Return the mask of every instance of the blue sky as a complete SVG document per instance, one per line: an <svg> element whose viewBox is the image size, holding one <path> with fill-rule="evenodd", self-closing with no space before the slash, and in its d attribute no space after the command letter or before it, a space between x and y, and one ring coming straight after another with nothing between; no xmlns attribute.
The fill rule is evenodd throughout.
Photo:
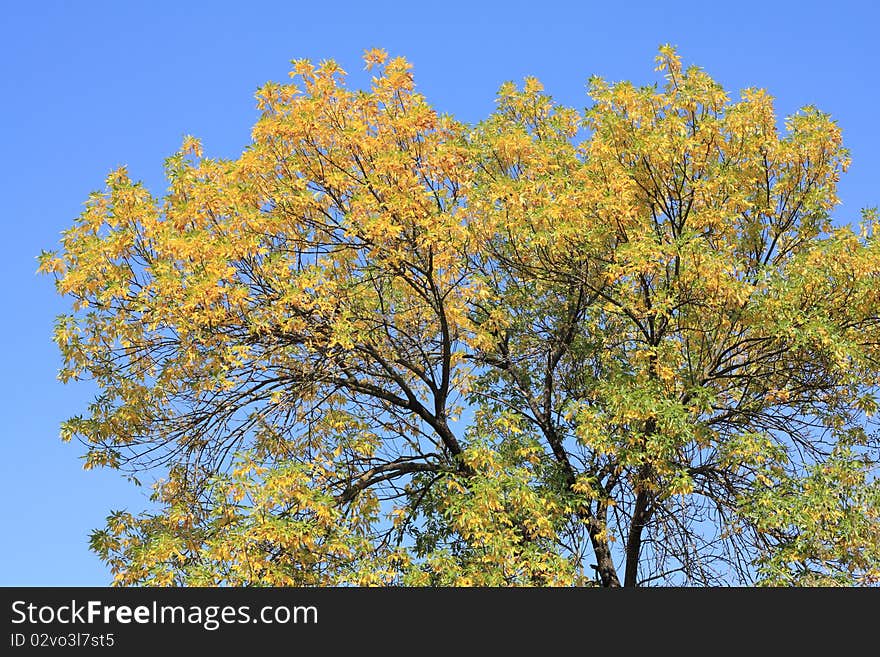
<svg viewBox="0 0 880 657"><path fill-rule="evenodd" d="M367 48L382 47L413 62L417 86L437 109L474 122L489 113L499 84L534 74L558 101L580 108L588 103L584 88L589 75L653 83L653 58L660 43L676 44L686 64L699 64L735 95L744 86L765 87L776 99L780 117L810 103L832 114L842 128L854 162L840 185L839 221L857 220L860 207L880 205L880 134L876 120L880 97L880 53L875 45L880 9L870 1L654 2L376 2L73 2L64 2L5 2L0 29L0 122L3 144L0 166L3 321L0 326L4 373L0 380L2 426L0 580L1 586L103 586L111 581L107 570L88 550L87 537L111 509L145 507L147 490L135 488L113 472L82 471L79 444L62 444L57 436L61 420L84 409L93 392L87 384L60 385L55 376L60 360L51 336L54 317L67 308L48 278L34 274L39 250L55 248L61 231L70 225L90 191L99 189L107 172L123 163L155 193L163 192L162 161L177 149L184 134L200 136L208 156L235 157L245 145L256 116L253 92L267 80L285 81L291 58L334 59L349 71L352 85L365 81L360 54Z"/></svg>

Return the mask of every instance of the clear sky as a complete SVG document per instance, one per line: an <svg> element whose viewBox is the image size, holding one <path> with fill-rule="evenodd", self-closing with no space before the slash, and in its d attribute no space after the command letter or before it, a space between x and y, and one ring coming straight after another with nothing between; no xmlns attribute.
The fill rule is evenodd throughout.
<svg viewBox="0 0 880 657"><path fill-rule="evenodd" d="M0 113L3 152L0 158L2 303L0 401L2 416L0 586L103 586L111 581L108 572L87 547L88 532L102 525L109 509L143 509L148 491L135 488L113 472L82 471L79 444L62 444L57 436L60 421L85 409L93 391L87 384L61 385L54 376L61 360L51 338L54 317L66 309L48 277L35 275L39 250L56 248L60 232L71 224L90 191L101 189L106 173L123 163L156 194L163 192L162 163L189 133L201 138L208 157L235 157L246 144L257 114L253 93L266 80L285 81L291 58L336 59L356 84L365 80L360 54L367 48L382 47L413 62L416 84L436 109L477 122L490 111L499 84L534 74L558 101L580 108L589 103L584 90L589 75L648 84L656 80L653 58L662 42L676 45L686 64L699 64L736 96L746 86L765 87L776 99L780 116L811 103L832 114L841 126L854 163L840 185L839 221L857 220L860 207L880 205L880 133L877 126L880 103L880 52L876 45L880 8L870 0L681 2L634 1L426 2L171 1L68 1L16 2L4 0L0 17Z"/></svg>

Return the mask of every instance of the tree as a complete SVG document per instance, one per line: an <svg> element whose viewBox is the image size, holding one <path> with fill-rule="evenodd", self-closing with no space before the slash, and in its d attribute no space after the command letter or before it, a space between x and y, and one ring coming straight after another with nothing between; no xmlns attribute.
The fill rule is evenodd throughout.
<svg viewBox="0 0 880 657"><path fill-rule="evenodd" d="M836 185L849 160L836 123L814 107L802 108L779 133L770 95L750 88L735 103L701 68L684 68L673 48L664 45L656 59L664 82L643 87L591 78L592 106L583 112L555 104L536 79L501 86L494 114L472 127L435 112L415 90L409 64L377 50L365 54L366 67L379 69L368 90L349 90L338 64L295 61L293 84L266 84L257 95L261 113L248 148L235 160L208 159L194 137L167 161L168 192L156 199L123 169L113 172L54 251L42 254L41 271L54 272L58 292L72 299L72 312L59 318L54 337L64 357L61 380L92 378L101 391L86 413L63 424L62 435L87 444L86 466L162 472L150 513L114 512L90 542L121 584L419 585L876 584L880 579L880 484L875 477L880 445L874 422L880 385L880 249L876 211L865 211L859 225L835 223Z"/></svg>

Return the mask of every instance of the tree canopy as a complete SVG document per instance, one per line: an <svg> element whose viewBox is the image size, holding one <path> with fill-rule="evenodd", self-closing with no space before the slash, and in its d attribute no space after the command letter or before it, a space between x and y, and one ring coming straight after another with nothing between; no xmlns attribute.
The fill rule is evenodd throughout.
<svg viewBox="0 0 880 657"><path fill-rule="evenodd" d="M747 88L736 101L700 67L684 67L674 49L664 45L656 58L662 79L648 87L590 78L590 106L583 111L559 105L534 78L500 87L495 112L474 126L436 112L415 88L410 63L375 49L364 56L375 74L368 89L349 89L336 62L294 61L291 83L262 86L251 143L236 160L207 158L193 136L166 163L168 189L157 198L123 168L113 172L41 265L73 307L57 321L54 337L64 357L60 380L92 379L100 392L85 412L63 424L62 437L86 444L85 466L161 473L149 512L114 511L90 542L122 585L721 585L868 585L880 583L880 443L875 423L880 387L880 244L875 210L844 222L835 219L836 186L849 161L838 126L827 114L807 106L778 125L770 94Z"/></svg>

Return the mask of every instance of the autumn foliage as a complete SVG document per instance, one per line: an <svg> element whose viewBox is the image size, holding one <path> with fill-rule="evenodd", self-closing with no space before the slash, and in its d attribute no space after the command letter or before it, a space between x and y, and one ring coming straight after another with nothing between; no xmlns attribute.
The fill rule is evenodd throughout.
<svg viewBox="0 0 880 657"><path fill-rule="evenodd" d="M376 72L369 89L349 89L337 63L295 61L292 84L267 84L260 90L252 143L234 160L211 159L191 136L167 162L168 191L156 198L123 169L114 171L41 264L73 307L55 326L63 381L92 378L101 392L87 411L63 424L63 437L87 444L86 465L161 473L150 512L113 512L91 543L122 585L417 585L876 584L880 579L880 491L875 416L880 385L880 247L875 214L866 210L860 222L835 219L836 183L849 162L838 125L817 109L807 106L778 127L770 94L747 89L735 101L699 67L684 68L673 48L662 47L657 59L662 82L644 87L592 78L587 111L557 105L534 78L500 87L495 112L476 126L437 113L415 89L410 64L371 50L364 59Z"/></svg>

